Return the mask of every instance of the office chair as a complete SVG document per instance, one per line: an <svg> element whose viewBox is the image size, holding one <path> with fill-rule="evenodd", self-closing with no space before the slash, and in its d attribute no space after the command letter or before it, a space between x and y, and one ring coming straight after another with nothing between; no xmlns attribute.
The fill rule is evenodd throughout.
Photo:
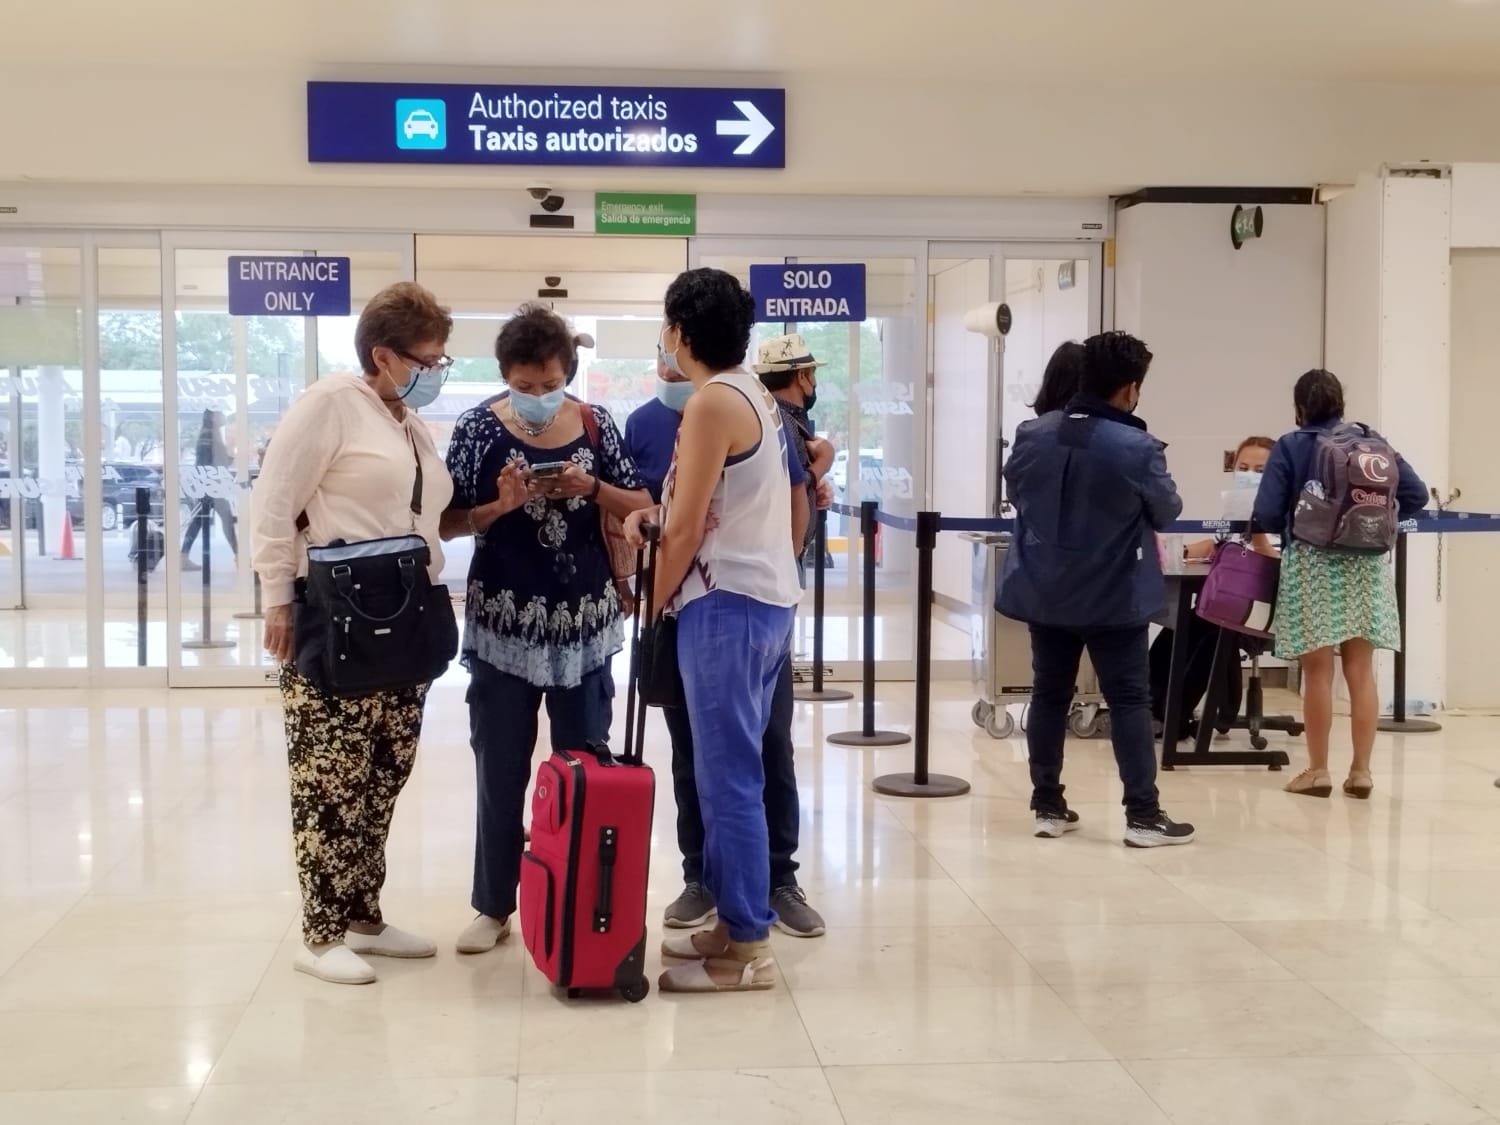
<svg viewBox="0 0 1500 1125"><path fill-rule="evenodd" d="M1262 676L1259 662L1272 643L1269 639L1239 634L1222 628L1210 681L1210 694L1214 695L1213 705L1218 707L1216 729L1223 736L1236 729L1249 731L1251 746L1258 751L1269 745L1262 731L1277 731L1296 737L1304 733L1304 724L1290 715L1281 714L1268 716L1264 715ZM1250 676L1245 687L1243 716L1234 716L1225 721L1218 688L1224 681L1226 663L1232 661L1237 671L1238 653L1242 648L1249 655L1251 662Z"/></svg>

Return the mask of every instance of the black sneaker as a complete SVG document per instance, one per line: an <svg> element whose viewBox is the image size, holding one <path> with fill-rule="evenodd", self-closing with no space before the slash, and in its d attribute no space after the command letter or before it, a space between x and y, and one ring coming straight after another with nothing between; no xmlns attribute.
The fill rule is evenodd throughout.
<svg viewBox="0 0 1500 1125"><path fill-rule="evenodd" d="M707 924L716 914L716 905L712 896L701 883L689 881L685 884L683 892L665 911L664 922L665 927L679 929L697 929Z"/></svg>
<svg viewBox="0 0 1500 1125"><path fill-rule="evenodd" d="M1191 824L1173 822L1165 813L1159 812L1151 818L1128 817L1124 840L1125 846L1133 848L1149 848L1190 844L1194 839L1195 832Z"/></svg>
<svg viewBox="0 0 1500 1125"><path fill-rule="evenodd" d="M1052 810L1037 810L1035 814L1036 827L1035 834L1036 838L1059 838L1069 832L1076 831L1079 826L1079 815L1071 810L1056 811Z"/></svg>
<svg viewBox="0 0 1500 1125"><path fill-rule="evenodd" d="M799 886L789 885L776 888L772 891L770 902L771 909L777 914L777 928L792 936L803 938L813 938L826 934L826 922L808 903L805 892Z"/></svg>

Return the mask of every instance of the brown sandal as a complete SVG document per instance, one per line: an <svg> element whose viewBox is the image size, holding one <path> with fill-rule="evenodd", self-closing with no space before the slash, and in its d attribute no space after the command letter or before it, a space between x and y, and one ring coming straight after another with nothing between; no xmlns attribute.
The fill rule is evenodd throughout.
<svg viewBox="0 0 1500 1125"><path fill-rule="evenodd" d="M1343 792L1351 798L1359 800L1368 800L1373 790L1373 783L1371 773L1365 770L1351 770L1348 778L1343 785Z"/></svg>
<svg viewBox="0 0 1500 1125"><path fill-rule="evenodd" d="M1320 798L1329 798L1333 789L1329 771L1308 769L1302 772L1284 787L1284 791L1292 794Z"/></svg>

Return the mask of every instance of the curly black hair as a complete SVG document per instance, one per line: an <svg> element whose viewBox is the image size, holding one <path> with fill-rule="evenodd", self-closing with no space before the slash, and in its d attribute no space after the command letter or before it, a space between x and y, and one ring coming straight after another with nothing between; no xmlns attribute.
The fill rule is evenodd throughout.
<svg viewBox="0 0 1500 1125"><path fill-rule="evenodd" d="M1344 394L1340 380L1328 370L1314 369L1306 372L1298 380L1294 388L1294 407L1299 425L1321 425L1342 417L1345 410Z"/></svg>
<svg viewBox="0 0 1500 1125"><path fill-rule="evenodd" d="M1057 348L1046 366L1038 396L1031 405L1038 417L1065 408L1070 400L1077 394L1081 385L1085 351L1084 345L1069 340Z"/></svg>
<svg viewBox="0 0 1500 1125"><path fill-rule="evenodd" d="M565 375L576 361L576 344L573 332L564 319L547 306L533 302L521 306L515 315L504 324L496 340L495 351L502 377L507 376L512 367L517 364L544 366L554 358L558 360Z"/></svg>
<svg viewBox="0 0 1500 1125"><path fill-rule="evenodd" d="M1142 341L1122 331L1113 331L1096 335L1085 341L1081 388L1083 392L1095 398L1107 401L1113 398L1122 388L1143 383L1153 358L1152 354Z"/></svg>
<svg viewBox="0 0 1500 1125"><path fill-rule="evenodd" d="M744 363L754 322L754 299L733 275L717 269L702 268L681 273L667 290L665 301L666 323L679 329L682 342L699 362L714 372L729 370Z"/></svg>

